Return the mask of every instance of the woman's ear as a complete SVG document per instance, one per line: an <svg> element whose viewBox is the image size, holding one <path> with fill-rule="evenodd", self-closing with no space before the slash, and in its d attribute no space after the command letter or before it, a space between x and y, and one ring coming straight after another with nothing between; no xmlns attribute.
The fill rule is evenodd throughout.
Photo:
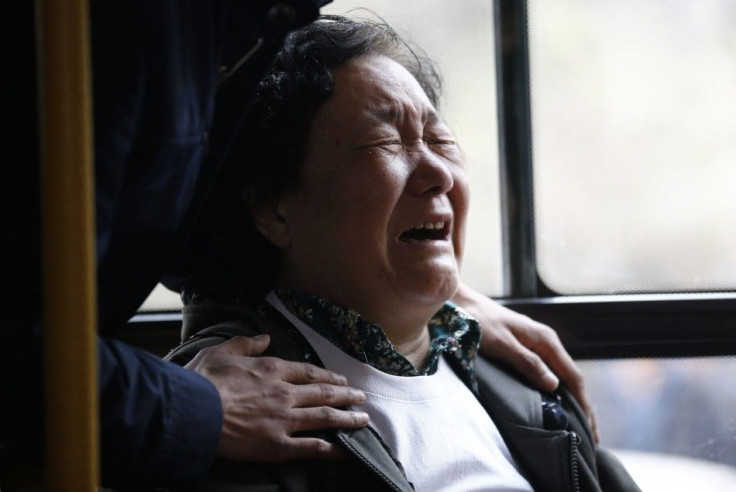
<svg viewBox="0 0 736 492"><path fill-rule="evenodd" d="M286 213L285 201L281 199L270 201L264 205L252 211L253 221L258 231L275 246L280 249L287 249L291 244L291 240Z"/></svg>

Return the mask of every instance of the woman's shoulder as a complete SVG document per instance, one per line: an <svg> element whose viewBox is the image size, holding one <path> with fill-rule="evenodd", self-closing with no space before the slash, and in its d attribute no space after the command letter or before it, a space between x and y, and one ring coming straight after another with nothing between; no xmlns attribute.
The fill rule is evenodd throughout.
<svg viewBox="0 0 736 492"><path fill-rule="evenodd" d="M303 361L305 342L286 318L262 298L254 298L241 299L237 302L210 302L193 304L184 306L182 313L183 318L181 342L166 355L165 359L183 366L205 348L220 344L234 337L240 336L249 337L266 334L272 338L267 351L262 355L275 356L288 360Z"/></svg>

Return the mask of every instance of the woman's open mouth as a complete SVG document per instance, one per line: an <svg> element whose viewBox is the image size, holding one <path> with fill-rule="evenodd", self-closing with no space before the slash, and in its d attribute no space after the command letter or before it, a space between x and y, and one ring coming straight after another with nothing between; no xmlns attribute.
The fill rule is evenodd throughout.
<svg viewBox="0 0 736 492"><path fill-rule="evenodd" d="M402 233L399 237L400 241L408 243L424 241L446 240L449 236L449 222L445 221L439 221L437 222L424 222Z"/></svg>

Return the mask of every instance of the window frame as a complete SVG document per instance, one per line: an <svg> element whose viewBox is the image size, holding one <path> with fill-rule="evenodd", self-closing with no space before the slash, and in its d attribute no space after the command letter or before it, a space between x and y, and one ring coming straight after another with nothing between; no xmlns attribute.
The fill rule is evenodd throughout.
<svg viewBox="0 0 736 492"><path fill-rule="evenodd" d="M527 0L494 0L500 172L504 284L507 297L499 300L502 304L555 328L563 343L574 358L669 357L736 355L736 296L735 292L711 293L573 296L559 295L544 284L537 271L534 205Z"/></svg>

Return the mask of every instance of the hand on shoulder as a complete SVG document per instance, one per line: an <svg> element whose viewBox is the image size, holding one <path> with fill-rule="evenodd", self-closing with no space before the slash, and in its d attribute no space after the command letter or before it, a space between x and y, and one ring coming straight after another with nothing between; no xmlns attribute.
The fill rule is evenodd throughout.
<svg viewBox="0 0 736 492"><path fill-rule="evenodd" d="M339 459L344 455L340 446L315 437L293 436L298 432L341 428L346 429L364 427L368 422L368 414L334 408L362 404L366 397L361 391L349 387L343 376L310 364L286 361L271 357L257 357L268 347L270 340L266 334L256 337L236 337L220 345L203 349L185 367L202 375L212 382L220 394L223 411L223 426L217 453L220 457L233 460L257 462L278 462L301 458L312 459Z"/></svg>

